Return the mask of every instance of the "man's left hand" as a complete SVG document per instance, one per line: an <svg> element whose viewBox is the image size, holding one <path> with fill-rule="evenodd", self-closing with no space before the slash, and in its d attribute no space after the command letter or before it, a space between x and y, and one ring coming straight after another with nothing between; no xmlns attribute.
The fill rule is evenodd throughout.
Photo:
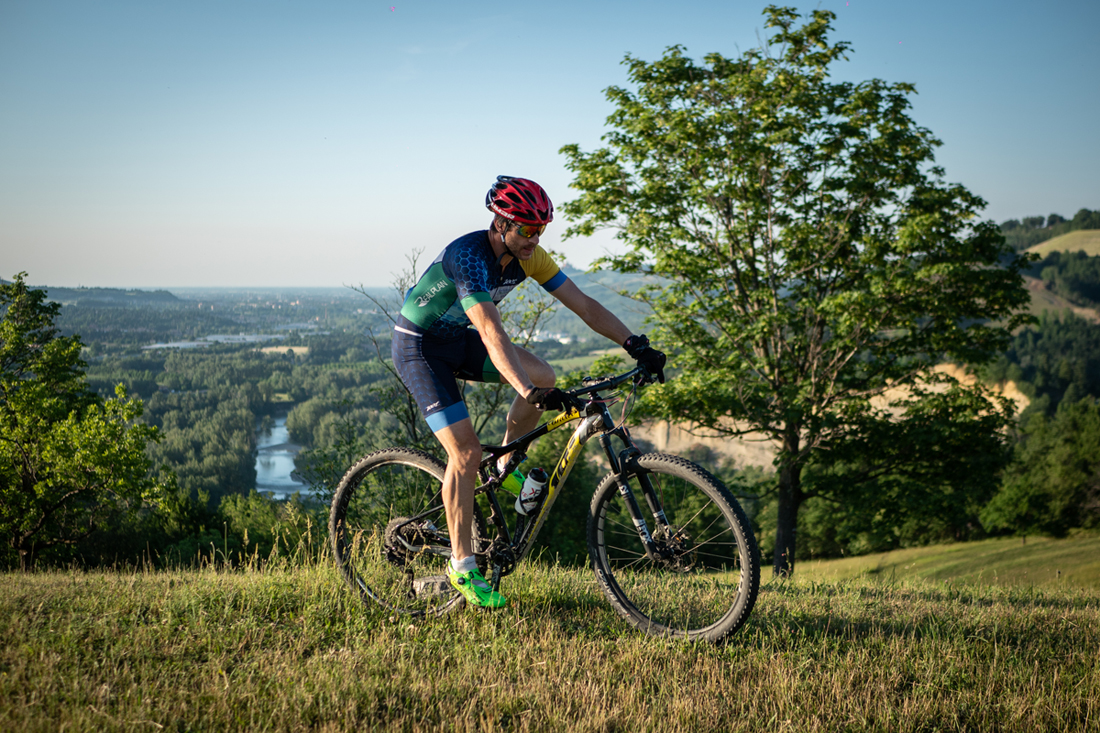
<svg viewBox="0 0 1100 733"><path fill-rule="evenodd" d="M666 363L666 357L664 353L652 348L646 335L632 335L622 344L627 353L650 373L656 376L661 383L665 382L663 368Z"/></svg>
<svg viewBox="0 0 1100 733"><path fill-rule="evenodd" d="M565 411L569 409L572 401L569 395L561 390L556 388L534 388L526 397L527 402L532 405L543 411L550 410Z"/></svg>

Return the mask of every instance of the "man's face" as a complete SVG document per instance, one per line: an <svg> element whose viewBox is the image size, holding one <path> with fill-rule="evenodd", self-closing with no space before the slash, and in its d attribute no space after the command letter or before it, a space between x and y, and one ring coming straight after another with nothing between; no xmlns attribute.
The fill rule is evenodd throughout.
<svg viewBox="0 0 1100 733"><path fill-rule="evenodd" d="M529 260L533 256L536 246L539 242L539 235L528 237L523 237L514 225L509 225L503 240L505 246L509 253L517 259L523 261Z"/></svg>

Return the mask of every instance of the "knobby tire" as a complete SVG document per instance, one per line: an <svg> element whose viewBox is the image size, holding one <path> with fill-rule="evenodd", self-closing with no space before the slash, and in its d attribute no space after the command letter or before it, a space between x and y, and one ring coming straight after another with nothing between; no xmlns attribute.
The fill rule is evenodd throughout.
<svg viewBox="0 0 1100 733"><path fill-rule="evenodd" d="M655 561L647 556L645 545L636 529L613 474L603 479L592 499L588 523L588 547L597 582L615 610L634 626L648 634L721 643L745 623L754 605L759 587L760 562L758 548L746 515L725 486L703 468L676 456L653 453L642 455L628 466L626 478L646 522L663 554ZM648 476L668 520L668 527L662 528L649 510L638 475Z"/></svg>
<svg viewBox="0 0 1100 733"><path fill-rule="evenodd" d="M378 451L363 457L347 471L336 489L330 511L329 532L332 549L341 574L366 603L376 603L389 610L414 616L438 616L461 606L462 598L448 583L446 566L450 556L450 543L441 493L445 465L428 454L417 450L396 448ZM473 531L475 553L486 549L484 518L475 506Z"/></svg>

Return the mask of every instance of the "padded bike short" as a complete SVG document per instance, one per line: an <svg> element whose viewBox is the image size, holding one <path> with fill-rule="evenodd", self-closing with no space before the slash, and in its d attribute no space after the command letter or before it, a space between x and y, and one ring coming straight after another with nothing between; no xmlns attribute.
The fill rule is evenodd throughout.
<svg viewBox="0 0 1100 733"><path fill-rule="evenodd" d="M399 376L412 395L433 433L467 418L469 414L462 398L457 379L485 382L501 382L501 376L492 362L478 332L469 328L455 339L442 340L398 327L393 331L392 358Z"/></svg>

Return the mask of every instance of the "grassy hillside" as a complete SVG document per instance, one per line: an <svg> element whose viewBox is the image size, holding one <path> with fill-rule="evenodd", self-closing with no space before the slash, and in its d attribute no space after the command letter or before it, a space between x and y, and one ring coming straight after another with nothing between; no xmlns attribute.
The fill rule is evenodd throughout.
<svg viewBox="0 0 1100 733"><path fill-rule="evenodd" d="M1100 229L1073 231L1046 241L1030 248L1026 251L1039 254L1044 257L1051 252L1055 251L1072 252L1083 251L1092 256L1100 255Z"/></svg>
<svg viewBox="0 0 1100 733"><path fill-rule="evenodd" d="M1029 312L1037 318L1041 317L1043 312L1050 311L1060 314L1068 310L1080 317L1095 323L1100 322L1100 313L1095 309L1078 305L1045 287L1043 281L1034 277L1024 276L1025 284L1031 296L1028 307Z"/></svg>
<svg viewBox="0 0 1100 733"><path fill-rule="evenodd" d="M862 577L904 581L917 580L1007 586L1032 586L1046 588L1079 588L1100 591L1100 533L1082 533L1070 538L1058 540L1042 537L1010 538L908 549L853 558L802 563L797 568L797 575L803 580L830 582Z"/></svg>
<svg viewBox="0 0 1100 733"><path fill-rule="evenodd" d="M506 580L511 606L494 614L462 611L441 619L413 621L359 605L326 564L261 570L7 574L0 581L0 730L196 730L763 731L1100 730L1100 592L1060 587L1036 589L914 580L776 581L765 586L747 626L724 648L692 646L640 635L614 616L587 571L524 567Z"/></svg>

